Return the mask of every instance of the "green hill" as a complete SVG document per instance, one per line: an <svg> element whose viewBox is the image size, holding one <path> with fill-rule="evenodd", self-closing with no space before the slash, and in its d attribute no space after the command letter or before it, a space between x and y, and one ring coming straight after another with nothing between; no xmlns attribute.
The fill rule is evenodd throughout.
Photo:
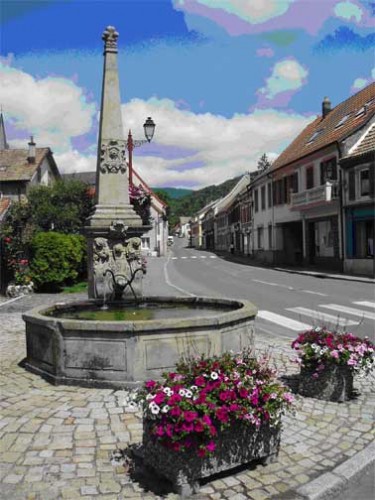
<svg viewBox="0 0 375 500"><path fill-rule="evenodd" d="M194 191L190 189L181 188L165 187L161 187L159 188L152 188L153 191L162 191L166 193L173 199L179 199L190 194Z"/></svg>
<svg viewBox="0 0 375 500"><path fill-rule="evenodd" d="M177 198L172 196L174 191L184 191L182 188L181 190L174 188L156 188L152 190L169 205L169 213L168 217L170 229L179 221L179 216L184 216L189 217L193 216L201 209L210 202L223 197L230 192L232 188L236 185L240 178L241 177L235 177L237 178L230 179L218 185L209 186L195 191L187 190L189 193Z"/></svg>

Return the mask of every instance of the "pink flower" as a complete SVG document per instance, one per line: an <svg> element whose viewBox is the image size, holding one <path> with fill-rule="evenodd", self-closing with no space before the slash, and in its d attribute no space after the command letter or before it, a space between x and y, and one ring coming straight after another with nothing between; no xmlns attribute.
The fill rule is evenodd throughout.
<svg viewBox="0 0 375 500"><path fill-rule="evenodd" d="M202 447L198 449L197 452L198 456L202 458L205 457L206 453L206 452L205 448L202 448Z"/></svg>
<svg viewBox="0 0 375 500"><path fill-rule="evenodd" d="M228 411L226 407L224 406L219 408L216 411L216 416L218 420L225 423L226 422L228 422Z"/></svg>
<svg viewBox="0 0 375 500"><path fill-rule="evenodd" d="M283 394L283 399L289 403L293 403L295 399L293 395L291 393L287 392Z"/></svg>
<svg viewBox="0 0 375 500"><path fill-rule="evenodd" d="M198 416L197 412L189 411L184 411L184 420L187 422L191 422L195 420Z"/></svg>
<svg viewBox="0 0 375 500"><path fill-rule="evenodd" d="M240 388L239 393L240 397L243 398L247 398L248 394L249 394L247 390L248 389L242 388Z"/></svg>
<svg viewBox="0 0 375 500"><path fill-rule="evenodd" d="M190 422L188 423L184 422L186 423L183 423L182 428L183 431L189 433L193 431L194 429L194 424Z"/></svg>
<svg viewBox="0 0 375 500"><path fill-rule="evenodd" d="M161 437L162 436L164 435L164 430L162 426L160 425L158 426L157 427L155 433L156 435Z"/></svg>
<svg viewBox="0 0 375 500"><path fill-rule="evenodd" d="M202 421L207 425L211 425L212 422L210 417L208 415L204 415L202 418Z"/></svg>
<svg viewBox="0 0 375 500"><path fill-rule="evenodd" d="M199 386L200 387L206 386L205 385L206 383L204 377L202 376L198 376L195 380L195 385Z"/></svg>
<svg viewBox="0 0 375 500"><path fill-rule="evenodd" d="M231 391L227 390L226 391L222 391L219 395L219 399L222 401L226 401L230 399L231 399Z"/></svg>
<svg viewBox="0 0 375 500"><path fill-rule="evenodd" d="M217 431L215 427L214 426L210 426L209 431L211 436L213 436L217 435Z"/></svg>
<svg viewBox="0 0 375 500"><path fill-rule="evenodd" d="M154 397L153 401L157 404L160 405L163 401L164 403L165 398L165 394L163 393L159 393Z"/></svg>
<svg viewBox="0 0 375 500"><path fill-rule="evenodd" d="M172 406L180 402L182 398L178 394L174 394L169 398L168 403L169 404L167 405Z"/></svg>
<svg viewBox="0 0 375 500"><path fill-rule="evenodd" d="M204 427L202 423L202 422L199 421L195 424L194 429L197 432L202 432L204 431Z"/></svg>
<svg viewBox="0 0 375 500"><path fill-rule="evenodd" d="M352 356L351 356L347 363L350 366L356 366L358 363L358 361Z"/></svg>
<svg viewBox="0 0 375 500"><path fill-rule="evenodd" d="M315 379L319 378L319 374L317 373L315 373L311 376Z"/></svg>
<svg viewBox="0 0 375 500"><path fill-rule="evenodd" d="M156 382L153 380L149 380L147 381L146 381L145 385L147 389L151 389L155 387L156 386Z"/></svg>
<svg viewBox="0 0 375 500"><path fill-rule="evenodd" d="M340 358L339 357L339 352L337 350L333 350L332 352L331 350L331 357L335 358L336 359Z"/></svg>
<svg viewBox="0 0 375 500"><path fill-rule="evenodd" d="M206 446L207 451L209 452L213 452L216 448L216 444L212 441L210 441Z"/></svg>
<svg viewBox="0 0 375 500"><path fill-rule="evenodd" d="M171 408L170 412L169 412L171 416L175 417L179 417L181 415L182 411L179 406L173 406L175 407Z"/></svg>

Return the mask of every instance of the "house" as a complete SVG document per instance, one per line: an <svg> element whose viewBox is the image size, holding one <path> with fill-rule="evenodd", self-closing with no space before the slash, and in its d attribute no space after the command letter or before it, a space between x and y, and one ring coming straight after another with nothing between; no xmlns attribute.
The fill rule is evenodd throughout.
<svg viewBox="0 0 375 500"><path fill-rule="evenodd" d="M343 194L344 228L344 272L374 276L375 272L374 249L374 233L375 217L374 196L375 146L375 118L374 115L367 127L345 140L345 151L340 161L340 165L342 172Z"/></svg>
<svg viewBox="0 0 375 500"><path fill-rule="evenodd" d="M7 142L6 137L3 114L1 112L0 117L0 196L14 200L21 200L27 198L27 192L30 187L38 185L49 185L61 177L54 159L51 149L47 147L43 148L37 148L32 136L27 148L21 149L16 149L10 148Z"/></svg>
<svg viewBox="0 0 375 500"><path fill-rule="evenodd" d="M244 245L241 234L241 216L240 201L242 194L246 192L249 185L250 179L249 174L245 174L237 183L227 195L216 202L215 209L214 231L215 245L215 249L221 251L226 251L231 250L238 253L243 252Z"/></svg>
<svg viewBox="0 0 375 500"><path fill-rule="evenodd" d="M162 256L166 255L167 250L168 232L168 223L166 215L167 206L152 190L133 168L132 174L134 186L141 186L145 193L150 195L151 201L150 211L151 229L144 233L141 238L142 244L142 251L144 255L153 255ZM75 179L80 180L89 186L93 196L95 192L96 176L96 172L80 172L62 175L64 179Z"/></svg>
<svg viewBox="0 0 375 500"><path fill-rule="evenodd" d="M341 174L342 162L351 139L366 134L372 122L375 112L375 82L332 109L329 99L325 98L322 104L322 113L299 134L274 162L269 172L256 178L253 185L254 213L254 225L257 229L259 238L258 249L261 249L262 239L268 228L269 240L266 247L272 252L273 263L313 265L339 271L344 268L345 214L343 208L344 190L351 189L349 177L345 188ZM368 147L373 149L373 144Z"/></svg>

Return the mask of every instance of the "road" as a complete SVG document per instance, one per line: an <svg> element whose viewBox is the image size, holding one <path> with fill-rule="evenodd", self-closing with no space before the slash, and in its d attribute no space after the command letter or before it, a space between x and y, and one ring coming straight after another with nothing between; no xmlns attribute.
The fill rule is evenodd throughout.
<svg viewBox="0 0 375 500"><path fill-rule="evenodd" d="M244 265L219 257L215 253L187 247L187 240L175 238L175 242L163 264L163 271L158 280L158 292L162 294L197 295L246 299L254 303L259 309L257 320L257 333L269 334L293 338L299 332L311 326L320 326L324 325L342 330L349 331L362 337L367 335L374 341L375 300L373 283L346 281L328 278L324 279L308 275L293 274L268 268Z"/></svg>

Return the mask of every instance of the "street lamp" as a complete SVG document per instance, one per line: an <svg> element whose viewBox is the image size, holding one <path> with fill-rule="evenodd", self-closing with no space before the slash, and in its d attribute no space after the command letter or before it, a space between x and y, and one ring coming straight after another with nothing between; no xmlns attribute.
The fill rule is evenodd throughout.
<svg viewBox="0 0 375 500"><path fill-rule="evenodd" d="M129 153L129 159L128 163L129 167L129 185L131 186L133 185L132 178L133 174L132 159L133 149L151 141L153 137L155 129L155 124L150 116L148 117L143 126L146 139L142 140L133 140L132 134L130 129L129 132L126 147Z"/></svg>

